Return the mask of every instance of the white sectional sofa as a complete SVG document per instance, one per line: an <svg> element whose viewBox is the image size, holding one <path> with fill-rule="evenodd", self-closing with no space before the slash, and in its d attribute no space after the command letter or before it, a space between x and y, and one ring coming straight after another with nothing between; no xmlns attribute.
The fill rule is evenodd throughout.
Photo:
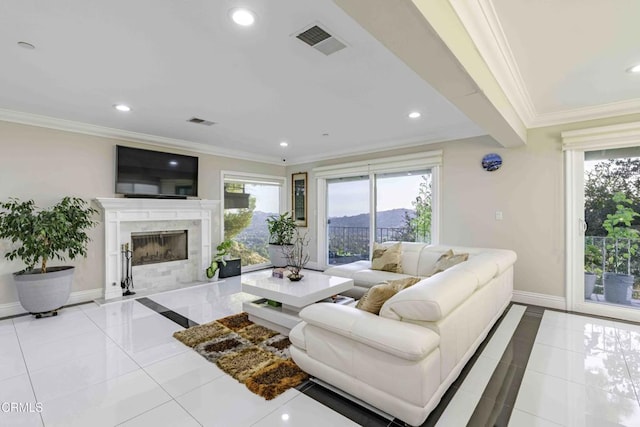
<svg viewBox="0 0 640 427"><path fill-rule="evenodd" d="M315 304L302 310L299 315L303 320L290 333L292 358L301 368L312 375L412 425L420 425L435 407L510 302L513 288L513 267L517 254L508 250L439 246L429 246L413 243L403 243L403 269L410 272L409 276L424 274L431 269L440 255L450 249L457 253L470 253L469 259L442 272L422 280L411 287L401 291L388 300L377 315L348 306L326 303ZM361 287L372 285L394 274L369 270L363 261L331 269L334 275L348 274Z"/></svg>

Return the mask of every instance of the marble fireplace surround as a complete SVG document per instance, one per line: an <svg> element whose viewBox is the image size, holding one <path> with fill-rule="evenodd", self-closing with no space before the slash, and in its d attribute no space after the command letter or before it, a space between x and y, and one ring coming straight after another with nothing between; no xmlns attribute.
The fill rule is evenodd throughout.
<svg viewBox="0 0 640 427"><path fill-rule="evenodd" d="M134 198L97 198L96 201L103 211L105 227L105 267L104 300L122 297L122 290L120 284L122 268L120 248L123 243L130 243L130 232L139 229L143 231L149 228L149 224L158 224L164 222L168 224L185 223L196 227L199 231L199 235L189 239L189 261L195 272L194 280L204 280L204 270L210 262L212 253L211 240L213 226L212 221L217 219L217 211L220 202L211 200L138 199ZM136 279L134 269L134 285Z"/></svg>

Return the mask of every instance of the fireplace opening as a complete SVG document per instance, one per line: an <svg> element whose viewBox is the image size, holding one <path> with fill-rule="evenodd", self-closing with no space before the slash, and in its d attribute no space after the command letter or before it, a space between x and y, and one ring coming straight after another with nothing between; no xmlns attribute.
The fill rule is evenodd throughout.
<svg viewBox="0 0 640 427"><path fill-rule="evenodd" d="M132 265L134 266L158 263L188 259L188 230L178 230L174 231L142 232L131 232L132 248Z"/></svg>

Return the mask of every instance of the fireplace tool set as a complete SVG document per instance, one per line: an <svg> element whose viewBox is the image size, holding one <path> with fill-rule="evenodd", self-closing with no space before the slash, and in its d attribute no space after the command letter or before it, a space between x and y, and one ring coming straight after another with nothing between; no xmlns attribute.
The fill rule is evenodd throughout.
<svg viewBox="0 0 640 427"><path fill-rule="evenodd" d="M123 290L123 296L133 295L136 293L130 290L134 288L133 284L132 269L132 256L133 252L129 248L129 243L124 243L126 244L121 245L122 270L121 279L121 287Z"/></svg>

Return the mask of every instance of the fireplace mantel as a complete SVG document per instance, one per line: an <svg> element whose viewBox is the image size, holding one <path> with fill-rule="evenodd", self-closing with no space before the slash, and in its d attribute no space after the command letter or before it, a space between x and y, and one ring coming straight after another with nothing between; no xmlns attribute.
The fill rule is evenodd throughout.
<svg viewBox="0 0 640 427"><path fill-rule="evenodd" d="M122 296L122 290L120 286L121 270L121 262L120 247L124 243L121 231L121 222L170 221L200 221L201 227L199 262L200 279L204 280L204 267L209 264L211 259L212 220L218 217L211 212L216 212L221 202L210 200L194 200L115 198L96 198L96 202L103 208L105 228L105 270L104 299L110 299Z"/></svg>

